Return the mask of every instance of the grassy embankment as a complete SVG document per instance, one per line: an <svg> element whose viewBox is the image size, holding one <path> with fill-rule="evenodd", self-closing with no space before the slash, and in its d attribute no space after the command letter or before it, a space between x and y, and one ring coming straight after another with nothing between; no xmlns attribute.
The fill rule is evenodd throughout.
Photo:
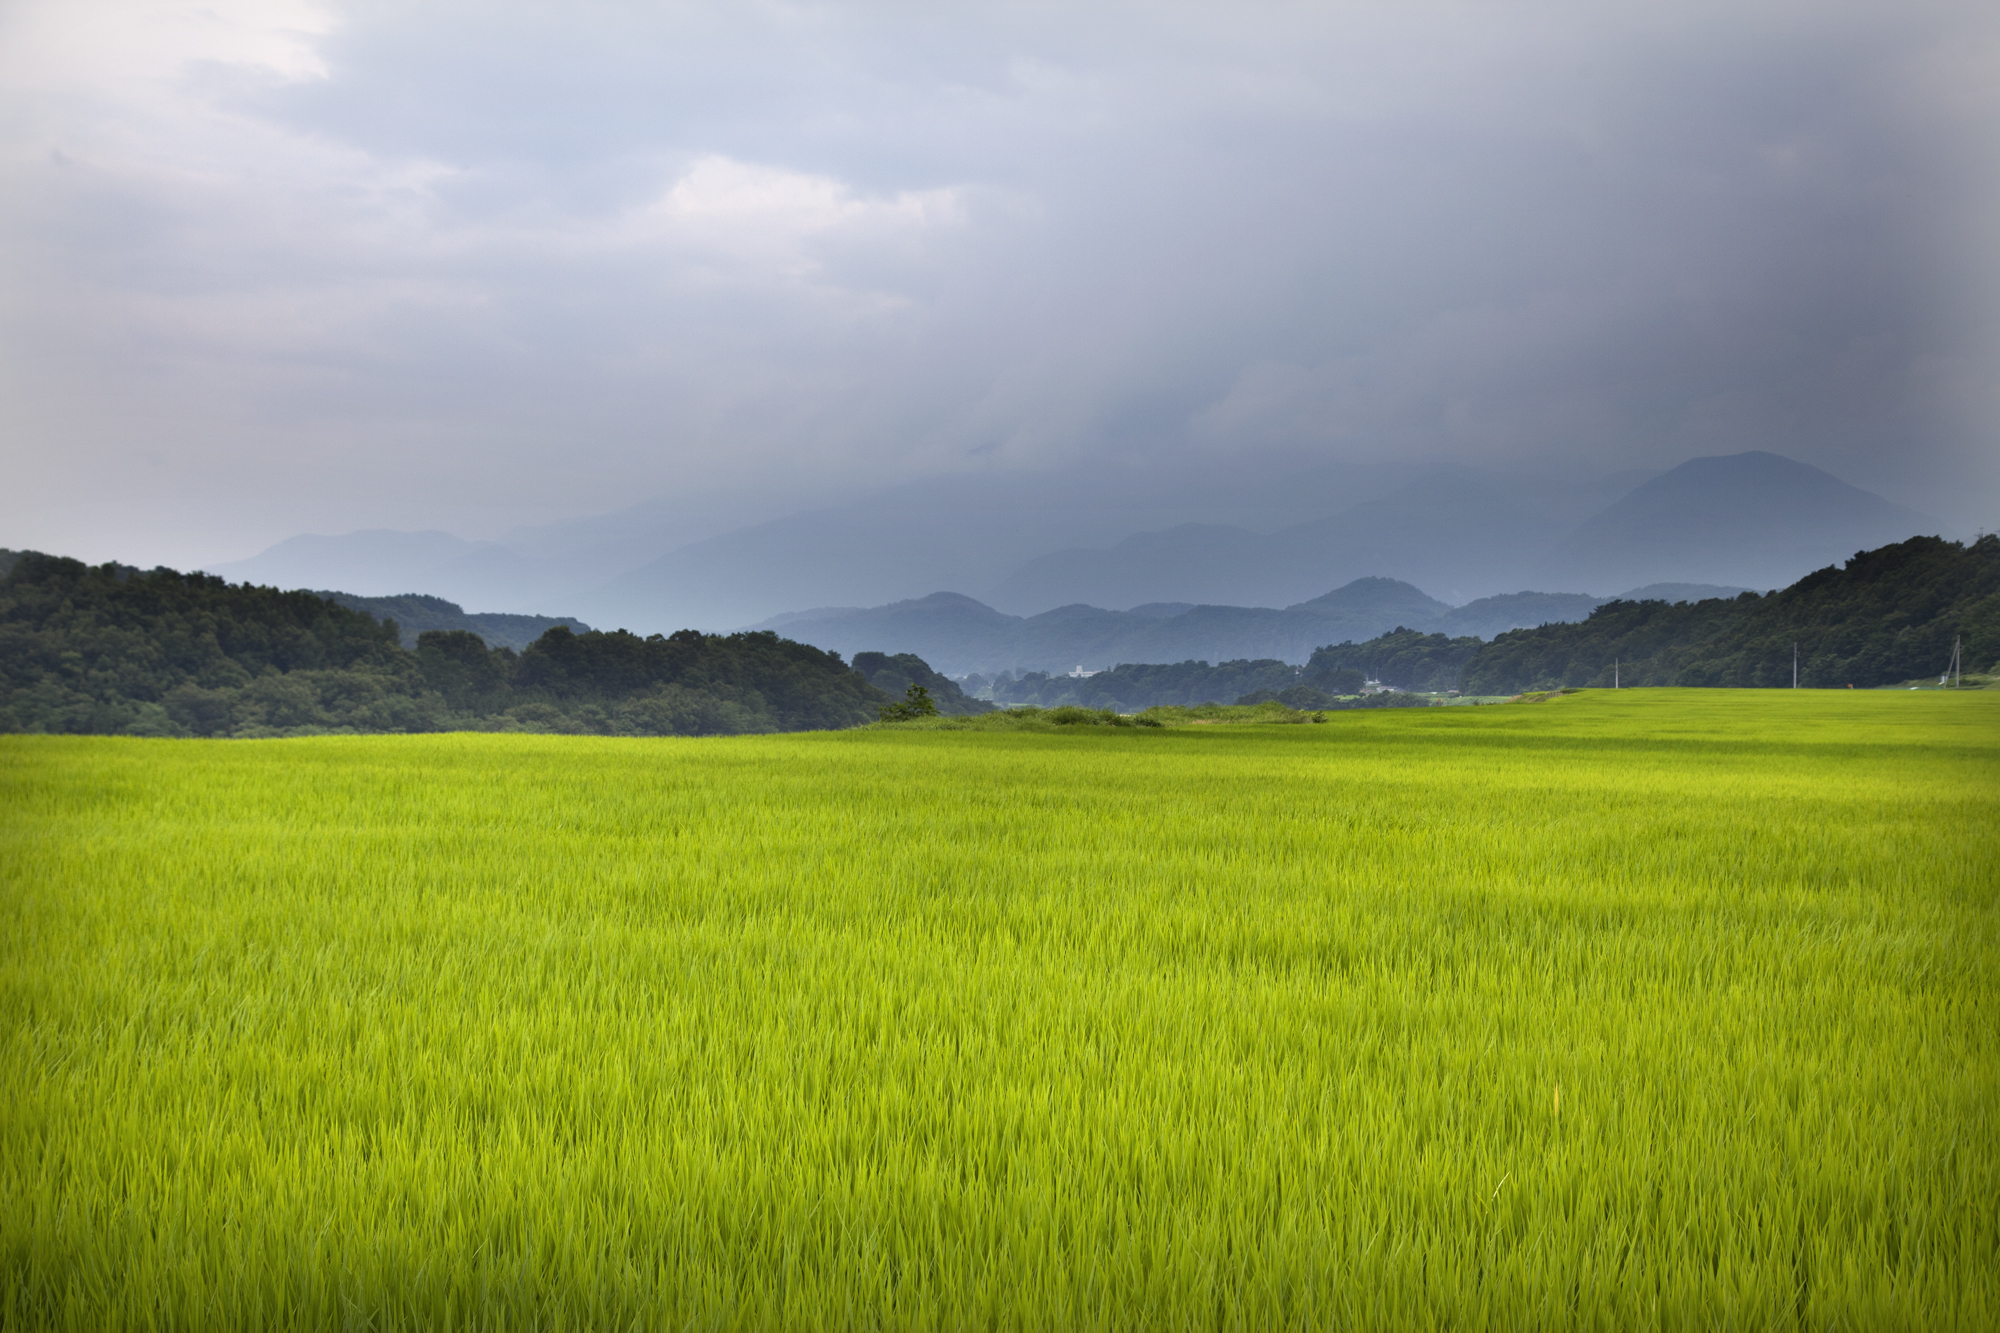
<svg viewBox="0 0 2000 1333"><path fill-rule="evenodd" d="M2000 1324L2000 695L1628 691L1526 706L1335 714L1326 725L946 734L890 730L700 741L450 736L223 742L5 737L0 764L0 1326L61 1328L830 1327L1990 1328Z"/></svg>

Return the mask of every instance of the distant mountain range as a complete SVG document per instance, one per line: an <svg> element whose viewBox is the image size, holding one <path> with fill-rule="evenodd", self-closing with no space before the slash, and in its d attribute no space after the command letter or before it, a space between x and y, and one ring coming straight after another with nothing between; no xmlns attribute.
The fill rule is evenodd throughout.
<svg viewBox="0 0 2000 1333"><path fill-rule="evenodd" d="M457 602L523 613L557 607L593 622L661 633L688 626L722 630L805 606L885 609L941 587L971 589L983 611L1026 619L1079 618L1072 608L1131 608L1126 614L1170 620L1212 607L1262 608L1259 634L1285 635L1271 621L1363 577L1395 578L1443 604L1481 601L1523 587L1559 588L1573 596L1657 583L1776 588L1858 551L1936 528L1924 518L1808 465L1765 452L1693 459L1663 474L1638 472L1585 480L1442 469L1356 502L1325 474L1295 485L1272 484L1272 514L1325 507L1323 516L1264 532L1235 524L1185 521L1168 500L1052 478L931 479L688 542L673 539L674 511L662 503L516 533L496 542L467 542L442 532L377 531L292 538L253 558L212 568L227 578L286 587L338 587L371 598L422 589ZM1081 647L1094 640L1066 632L1056 640ZM1231 491L1237 510L1255 505Z"/></svg>
<svg viewBox="0 0 2000 1333"><path fill-rule="evenodd" d="M1520 587L1555 540L1653 474L1629 473L1587 483L1540 477L1510 477L1458 470L1433 473L1384 497L1346 508L1333 515L1263 534L1232 526L1190 524L1128 536L1110 548L1059 550L1023 563L990 591L988 601L1020 613L1074 601L1114 607L1166 600L1286 607L1323 590L1368 575L1395 576L1458 602L1499 592L1507 586ZM1579 588L1592 582L1570 570L1553 585Z"/></svg>
<svg viewBox="0 0 2000 1333"><path fill-rule="evenodd" d="M1030 617L1011 616L963 594L943 592L873 608L831 608L774 617L754 627L850 655L862 652L912 653L946 675L1107 668L1120 663L1218 662L1263 658L1303 664L1322 645L1370 639L1399 627L1488 639L1509 629L1583 620L1606 600L1585 595L1526 592L1497 595L1454 608L1399 580L1360 578L1318 598L1278 609L1214 605L1153 604L1118 612L1077 603ZM1732 587L1684 587L1634 590L1633 596L1723 597L1743 591Z"/></svg>

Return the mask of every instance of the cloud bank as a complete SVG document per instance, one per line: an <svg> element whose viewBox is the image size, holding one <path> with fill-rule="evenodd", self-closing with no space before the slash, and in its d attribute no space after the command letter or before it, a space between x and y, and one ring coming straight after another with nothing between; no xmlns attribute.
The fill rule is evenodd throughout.
<svg viewBox="0 0 2000 1333"><path fill-rule="evenodd" d="M919 477L1070 475L1106 491L1137 475L1182 488L1192 514L1215 476L1270 481L1413 460L1614 471L1745 449L1780 451L1970 527L2000 507L2000 171L2000 30L1987 7L1955 3L1131 5L204 3L21 0L0 13L1 442L11 476L0 542L179 564L232 558L299 531L444 528L471 539L659 497L659 514L686 539Z"/></svg>

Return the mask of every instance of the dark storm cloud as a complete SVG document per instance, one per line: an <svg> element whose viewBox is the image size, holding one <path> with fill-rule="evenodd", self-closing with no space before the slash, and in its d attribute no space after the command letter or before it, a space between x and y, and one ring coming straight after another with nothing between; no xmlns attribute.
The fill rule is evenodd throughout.
<svg viewBox="0 0 2000 1333"><path fill-rule="evenodd" d="M1791 454L1968 522L2000 498L1991 430L1995 39L1982 7L1955 5L786 6L46 5L10 10L7 193L9 456L35 486L4 513L16 540L115 554L215 559L303 529L442 526L470 534L667 495L688 535L911 476L1047 469L1189 478L1186 511L1200 515L1205 475L1281 478L1300 469L1408 458L1622 469L1753 447Z"/></svg>

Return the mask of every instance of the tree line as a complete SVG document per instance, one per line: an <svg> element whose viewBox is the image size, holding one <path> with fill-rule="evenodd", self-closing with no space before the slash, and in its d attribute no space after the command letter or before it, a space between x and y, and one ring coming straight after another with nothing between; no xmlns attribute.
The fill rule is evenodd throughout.
<svg viewBox="0 0 2000 1333"><path fill-rule="evenodd" d="M33 552L3 552L0 566L0 730L168 736L270 736L349 732L421 732L464 729L614 735L704 735L846 727L873 721L890 699L834 654L766 632L720 636L685 630L667 636L552 628L518 653L463 630L423 632L413 652L400 646L398 626L314 594L230 583L213 575L84 563Z"/></svg>
<svg viewBox="0 0 2000 1333"><path fill-rule="evenodd" d="M1782 591L1692 602L1614 601L1598 607L1586 620L1504 632L1489 643L1402 628L1362 644L1344 643L1315 651L1307 671L1353 666L1400 688L1500 695L1563 687L1660 686L1766 688L1791 686L1796 645L1799 686L1810 688L1878 687L1941 672L1956 640L1962 638L1967 669L2000 671L2000 537L1985 535L1968 544L1924 536L1858 554L1844 564L1818 570Z"/></svg>
<svg viewBox="0 0 2000 1333"><path fill-rule="evenodd" d="M1791 685L1796 644L1798 683L1809 688L1889 685L1940 671L1960 639L1967 670L2000 669L2000 536L1965 544L1925 536L1860 554L1775 593L1693 602L1611 601L1582 621L1507 632L1490 641L1401 628L1366 642L1322 646L1302 668L1276 659L1124 665L1083 678L1036 672L954 683L911 654L858 653L852 668L837 654L765 633L647 635L552 627L518 652L462 629L426 631L406 650L397 625L312 593L233 584L217 577L0 550L0 730L178 736L246 736L481 729L616 735L704 735L846 727L870 722L915 688L946 713L976 713L989 706L968 694L986 691L996 704L1121 710L1275 700L1297 709L1399 706L1416 700L1360 692L1364 675L1404 690L1504 695L1551 688L1655 685L1769 687Z"/></svg>

